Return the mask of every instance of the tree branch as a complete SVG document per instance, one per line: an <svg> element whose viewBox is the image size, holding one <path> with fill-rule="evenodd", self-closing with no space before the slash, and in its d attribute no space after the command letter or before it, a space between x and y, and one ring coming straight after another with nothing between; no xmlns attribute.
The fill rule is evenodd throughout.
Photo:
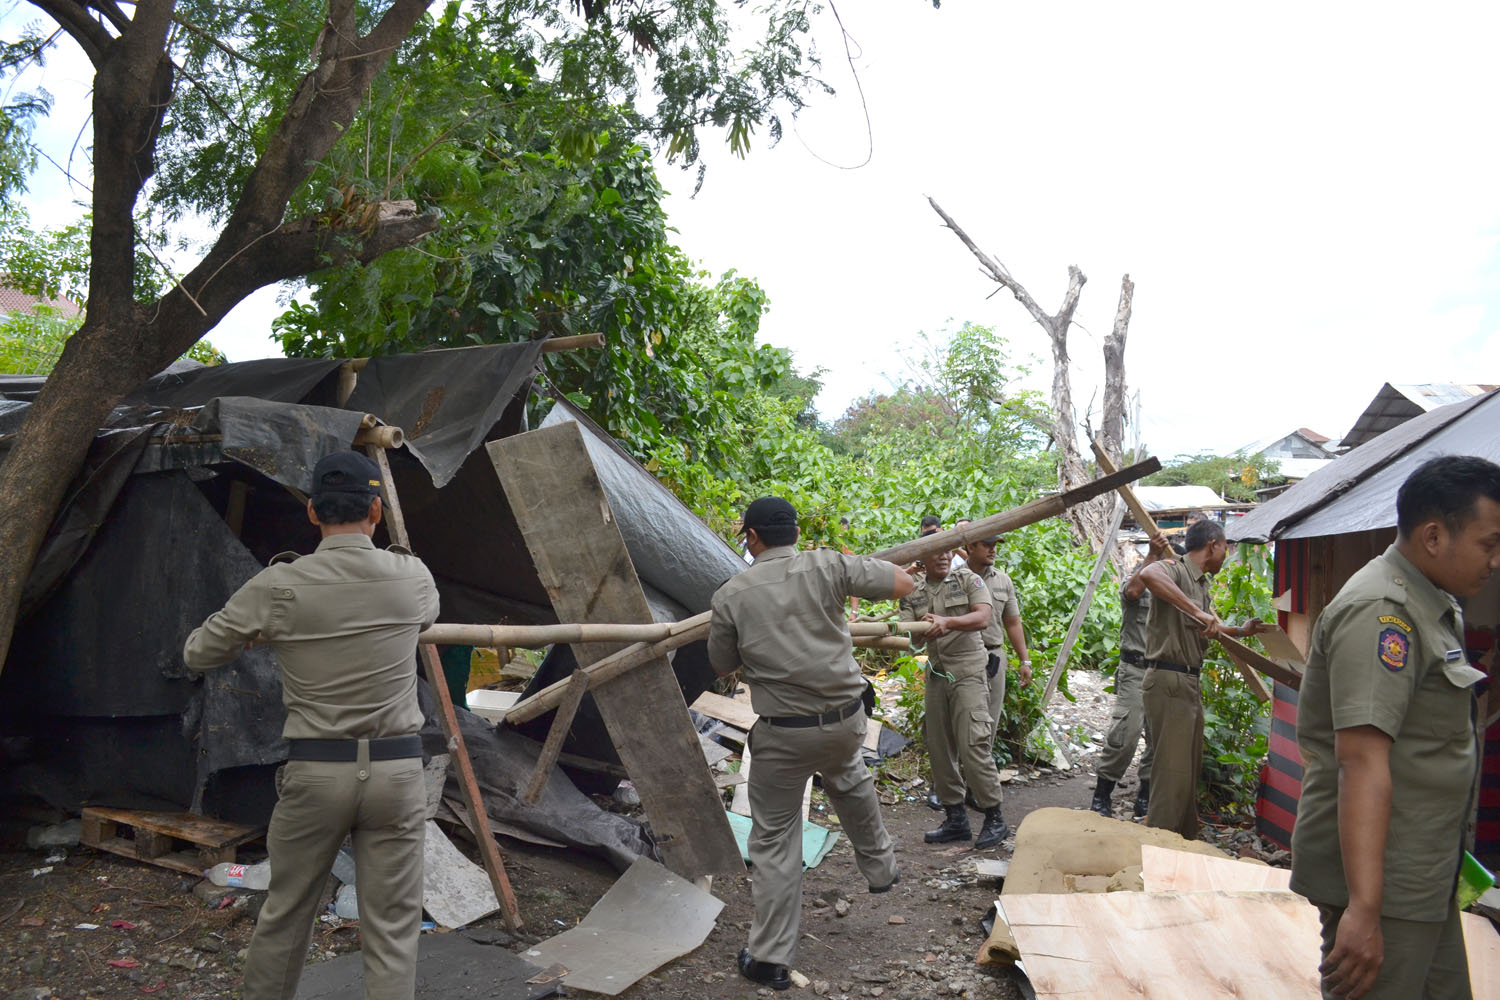
<svg viewBox="0 0 1500 1000"><path fill-rule="evenodd" d="M114 39L100 22L89 16L87 8L71 0L31 0L32 4L48 15L79 44L96 68L100 65L103 52Z"/></svg>
<svg viewBox="0 0 1500 1000"><path fill-rule="evenodd" d="M242 62L257 69L263 69L262 65L221 40L206 30L179 16L174 16L174 22L193 34L196 35L233 60Z"/></svg>
<svg viewBox="0 0 1500 1000"><path fill-rule="evenodd" d="M1052 317L1045 313L1028 292L1009 272L1002 264L980 249L962 228L933 198L928 196L929 204L943 220L946 227L952 230L978 260L985 271L998 283L1010 291L1035 319L1050 335L1052 330Z"/></svg>

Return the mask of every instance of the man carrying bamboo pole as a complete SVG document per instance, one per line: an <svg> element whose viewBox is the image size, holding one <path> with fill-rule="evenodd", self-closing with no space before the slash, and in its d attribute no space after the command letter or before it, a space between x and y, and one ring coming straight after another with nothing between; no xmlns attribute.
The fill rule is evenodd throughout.
<svg viewBox="0 0 1500 1000"><path fill-rule="evenodd" d="M269 638L281 667L290 759L277 774L278 799L266 838L272 869L268 898L259 916L245 965L245 1000L290 1000L296 991L330 866L344 837L352 831L359 880L358 899L364 959L364 996L373 1000L408 1000L413 995L421 918L425 798L415 657L418 633L436 620L440 608L433 578L421 561L406 551L376 549L370 539L382 516L379 469L363 455L346 451L326 456L315 465L308 516L323 535L316 552L303 558L275 558L187 639L183 655L189 670L202 671L226 665L260 634Z"/></svg>
<svg viewBox="0 0 1500 1000"><path fill-rule="evenodd" d="M796 952L801 903L802 851L802 793L808 779L817 772L854 850L857 866L873 892L886 892L898 879L892 841L884 826L871 774L863 762L862 749L868 721L863 709L864 677L854 658L844 610L846 598L896 599L912 591L913 580L892 563L823 549L797 552L798 523L795 509L785 499L765 496L748 505L741 523L753 565L721 586L713 598L708 654L715 672L723 677L740 668L751 687L752 706L759 717L748 738L753 760L748 784L752 825L748 846L752 866L754 913L747 946L738 953L738 968L745 978L780 991L790 988L788 968Z"/></svg>

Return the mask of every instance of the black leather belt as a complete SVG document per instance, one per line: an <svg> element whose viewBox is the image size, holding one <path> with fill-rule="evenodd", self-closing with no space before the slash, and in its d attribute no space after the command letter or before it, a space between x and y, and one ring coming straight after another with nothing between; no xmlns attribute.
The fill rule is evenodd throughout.
<svg viewBox="0 0 1500 1000"><path fill-rule="evenodd" d="M820 715L781 717L761 716L759 720L773 726L791 728L809 728L839 722L863 709L862 699L857 699L847 705Z"/></svg>
<svg viewBox="0 0 1500 1000"><path fill-rule="evenodd" d="M1190 676L1198 676L1201 671L1201 667L1189 667L1184 665L1148 659L1144 662L1148 668L1152 668L1187 674Z"/></svg>
<svg viewBox="0 0 1500 1000"><path fill-rule="evenodd" d="M1121 661L1127 663L1135 665L1139 665L1144 662L1144 657L1142 653L1131 651L1132 652L1121 651L1120 657Z"/></svg>
<svg viewBox="0 0 1500 1000"><path fill-rule="evenodd" d="M327 762L355 762L358 758L358 739L291 739L288 759L293 760ZM401 736L369 740L369 759L373 761L411 758L423 756L420 734L409 734Z"/></svg>

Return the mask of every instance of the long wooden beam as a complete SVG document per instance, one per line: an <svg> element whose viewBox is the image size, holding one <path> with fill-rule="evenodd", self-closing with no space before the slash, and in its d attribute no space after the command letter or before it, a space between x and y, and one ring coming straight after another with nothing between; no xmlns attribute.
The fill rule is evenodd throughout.
<svg viewBox="0 0 1500 1000"><path fill-rule="evenodd" d="M1017 508L974 521L967 525L923 536L873 554L877 558L902 565L935 553L956 548L989 536L1017 529L1060 514L1068 508L1109 492L1159 470L1161 466L1159 459L1153 457L1070 490L1036 500Z"/></svg>
<svg viewBox="0 0 1500 1000"><path fill-rule="evenodd" d="M435 624L421 634L420 641L444 645L467 645L483 647L513 647L537 649L560 643L617 642L637 643L662 641L706 619L709 612L682 621L645 624L621 623L570 623L537 626L464 624ZM893 637L924 634L931 626L925 621L887 622L851 623L848 629L854 638Z"/></svg>
<svg viewBox="0 0 1500 1000"><path fill-rule="evenodd" d="M1116 489L1137 523L1152 539L1161 533L1152 516L1140 500L1130 484L1122 484ZM1099 469L1109 475L1118 471L1096 438L1091 444Z"/></svg>

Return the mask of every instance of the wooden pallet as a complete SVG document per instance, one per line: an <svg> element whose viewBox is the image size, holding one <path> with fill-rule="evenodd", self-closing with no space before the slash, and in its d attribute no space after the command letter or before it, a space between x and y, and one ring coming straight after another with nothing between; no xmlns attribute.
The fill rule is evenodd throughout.
<svg viewBox="0 0 1500 1000"><path fill-rule="evenodd" d="M172 813L90 807L82 811L81 844L185 873L201 875L204 870L220 862L237 862L237 846L262 836L265 829L234 824L187 812Z"/></svg>

